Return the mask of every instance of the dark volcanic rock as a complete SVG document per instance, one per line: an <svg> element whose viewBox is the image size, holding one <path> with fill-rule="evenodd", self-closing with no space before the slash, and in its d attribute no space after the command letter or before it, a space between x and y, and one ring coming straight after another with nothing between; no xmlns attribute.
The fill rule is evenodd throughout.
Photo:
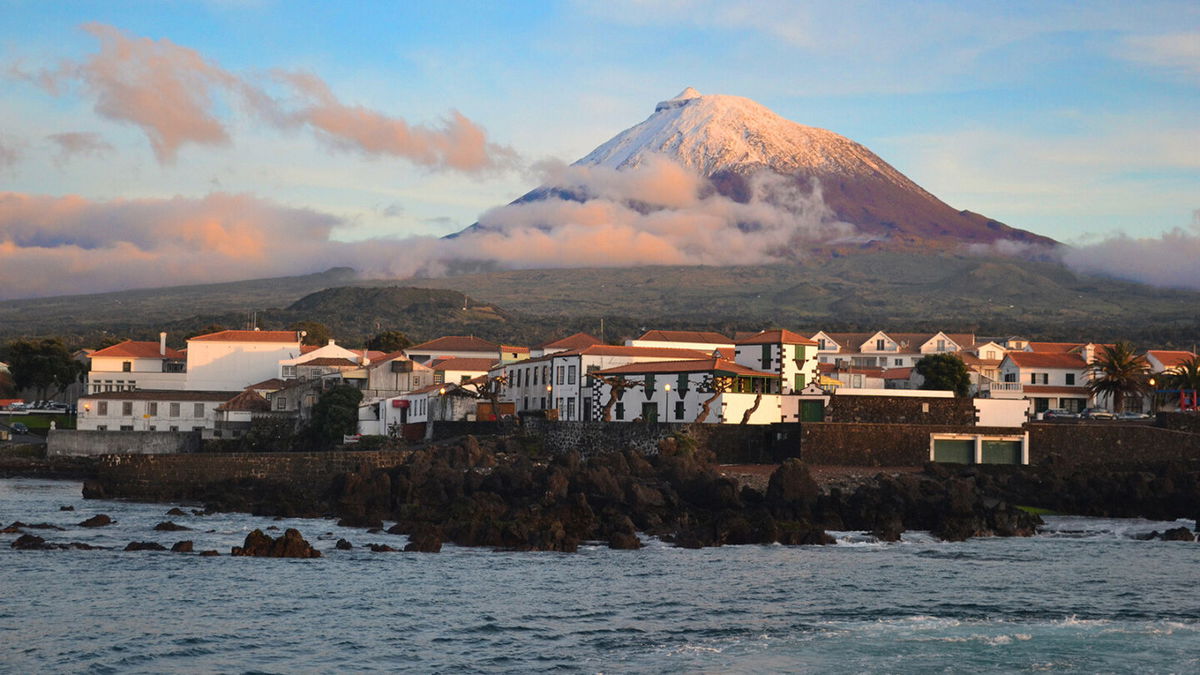
<svg viewBox="0 0 1200 675"><path fill-rule="evenodd" d="M642 544L639 538L634 534L622 532L613 532L610 536L608 542L608 548L622 550L634 550L642 548Z"/></svg>
<svg viewBox="0 0 1200 675"><path fill-rule="evenodd" d="M377 544L372 543L366 545L371 551L376 553L391 552L397 552L398 550L390 546L383 544Z"/></svg>
<svg viewBox="0 0 1200 675"><path fill-rule="evenodd" d="M314 558L321 557L321 553L313 548L302 536L299 531L289 527L279 538L273 538L257 529L248 534L242 547L233 547L230 555L239 556L289 558Z"/></svg>
<svg viewBox="0 0 1200 675"><path fill-rule="evenodd" d="M189 553L193 552L193 542L190 540L184 540L175 543L171 548L171 552L184 553Z"/></svg>
<svg viewBox="0 0 1200 675"><path fill-rule="evenodd" d="M98 514L80 523L79 526L92 528L97 527L101 527L110 525L114 522L107 514Z"/></svg>
<svg viewBox="0 0 1200 675"><path fill-rule="evenodd" d="M441 534L433 530L411 535L409 543L404 547L404 551L409 552L416 552L435 553L440 552L442 545Z"/></svg>
<svg viewBox="0 0 1200 675"><path fill-rule="evenodd" d="M47 545L44 539L35 535L27 534L23 534L11 543L11 548L19 550L44 550L51 547Z"/></svg>
<svg viewBox="0 0 1200 675"><path fill-rule="evenodd" d="M1183 526L1166 530L1161 536L1162 540L1167 541L1185 541L1189 542L1196 541L1196 536L1189 530Z"/></svg>
<svg viewBox="0 0 1200 675"><path fill-rule="evenodd" d="M334 546L338 550L352 550L353 548L352 543L345 539L339 539Z"/></svg>
<svg viewBox="0 0 1200 675"><path fill-rule="evenodd" d="M42 529L51 530L64 531L64 528L48 523L38 523L25 525L23 527L30 529Z"/></svg>
<svg viewBox="0 0 1200 675"><path fill-rule="evenodd" d="M59 506L59 511L74 511L76 507L69 505Z"/></svg>
<svg viewBox="0 0 1200 675"><path fill-rule="evenodd" d="M179 525L171 521L165 521L157 524L153 529L157 531L183 531L192 529L185 526Z"/></svg>
<svg viewBox="0 0 1200 675"><path fill-rule="evenodd" d="M174 507L167 511L166 515L175 517L180 516L188 516L187 512L178 507Z"/></svg>
<svg viewBox="0 0 1200 675"><path fill-rule="evenodd" d="M127 551L167 551L166 547L156 542L131 542L122 550Z"/></svg>
<svg viewBox="0 0 1200 675"><path fill-rule="evenodd" d="M220 555L218 551L214 550L206 550L199 553L199 557L217 557Z"/></svg>

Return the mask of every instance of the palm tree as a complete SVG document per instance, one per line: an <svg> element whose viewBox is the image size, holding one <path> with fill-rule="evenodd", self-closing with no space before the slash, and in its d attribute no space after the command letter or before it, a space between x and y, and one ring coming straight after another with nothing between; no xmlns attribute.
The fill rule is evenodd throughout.
<svg viewBox="0 0 1200 675"><path fill-rule="evenodd" d="M1089 368L1091 377L1087 387L1092 396L1107 395L1112 398L1114 409L1118 413L1123 412L1125 397L1131 395L1141 395L1149 390L1147 374L1151 368L1144 356L1136 354L1131 344L1127 342L1117 342L1117 344L1101 346Z"/></svg>
<svg viewBox="0 0 1200 675"><path fill-rule="evenodd" d="M1194 391L1200 389L1200 355L1195 355L1181 362L1173 369L1162 376L1166 384L1177 389L1187 391Z"/></svg>

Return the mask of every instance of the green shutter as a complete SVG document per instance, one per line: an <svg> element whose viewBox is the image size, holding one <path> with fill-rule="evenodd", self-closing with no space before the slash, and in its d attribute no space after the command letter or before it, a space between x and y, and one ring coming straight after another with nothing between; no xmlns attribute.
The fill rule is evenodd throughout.
<svg viewBox="0 0 1200 675"><path fill-rule="evenodd" d="M934 462L969 464L974 464L974 440L944 439L934 439Z"/></svg>
<svg viewBox="0 0 1200 675"><path fill-rule="evenodd" d="M986 441L982 442L982 462L986 464L1009 464L1014 465L1021 464L1022 448L1021 441Z"/></svg>

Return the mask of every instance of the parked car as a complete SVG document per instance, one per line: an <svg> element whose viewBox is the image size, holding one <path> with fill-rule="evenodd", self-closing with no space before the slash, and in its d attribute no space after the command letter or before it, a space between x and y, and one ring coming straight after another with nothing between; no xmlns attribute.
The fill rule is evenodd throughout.
<svg viewBox="0 0 1200 675"><path fill-rule="evenodd" d="M1043 412L1042 417L1043 420L1059 419L1078 419L1079 415L1068 410L1059 408L1060 409L1049 409Z"/></svg>
<svg viewBox="0 0 1200 675"><path fill-rule="evenodd" d="M1097 420L1111 420L1115 419L1114 413L1103 409L1095 408L1088 408L1081 412L1080 416L1082 419Z"/></svg>
<svg viewBox="0 0 1200 675"><path fill-rule="evenodd" d="M1119 420L1140 420L1149 419L1150 415L1144 413L1134 412L1123 412L1116 415L1115 418Z"/></svg>
<svg viewBox="0 0 1200 675"><path fill-rule="evenodd" d="M10 429L17 434L29 434L29 430L27 426L23 423L19 422L14 422L9 425Z"/></svg>

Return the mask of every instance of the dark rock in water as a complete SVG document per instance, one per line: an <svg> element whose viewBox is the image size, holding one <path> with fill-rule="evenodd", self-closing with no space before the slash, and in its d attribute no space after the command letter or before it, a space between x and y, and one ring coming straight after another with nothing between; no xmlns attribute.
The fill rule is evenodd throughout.
<svg viewBox="0 0 1200 675"><path fill-rule="evenodd" d="M199 557L217 557L220 555L218 551L214 550L206 550L199 553Z"/></svg>
<svg viewBox="0 0 1200 675"><path fill-rule="evenodd" d="M1196 536L1187 528L1183 526L1166 530L1161 537L1163 541L1184 541L1191 542L1196 541Z"/></svg>
<svg viewBox="0 0 1200 675"><path fill-rule="evenodd" d="M380 527L372 527L367 530L367 534L380 534L385 531Z"/></svg>
<svg viewBox="0 0 1200 675"><path fill-rule="evenodd" d="M206 510L192 509L192 514L196 516L205 516L210 515L210 512Z"/></svg>
<svg viewBox="0 0 1200 675"><path fill-rule="evenodd" d="M609 548L620 550L634 550L642 548L642 544L640 540L636 535L623 532L615 532L610 535L608 542Z"/></svg>
<svg viewBox="0 0 1200 675"><path fill-rule="evenodd" d="M127 551L167 551L166 547L156 542L131 542L122 550Z"/></svg>
<svg viewBox="0 0 1200 675"><path fill-rule="evenodd" d="M367 545L369 549L373 552L377 553L388 552L397 552L397 549L384 544L372 544Z"/></svg>
<svg viewBox="0 0 1200 675"><path fill-rule="evenodd" d="M35 535L28 534L24 534L11 543L11 548L19 550L45 550L52 547L47 545L44 539Z"/></svg>
<svg viewBox="0 0 1200 675"><path fill-rule="evenodd" d="M1140 541L1149 541L1161 538L1161 534L1156 530L1146 533L1133 535L1133 539Z"/></svg>
<svg viewBox="0 0 1200 675"><path fill-rule="evenodd" d="M278 531L280 528L278 526L272 525L273 526L269 526L265 529L268 531Z"/></svg>
<svg viewBox="0 0 1200 675"><path fill-rule="evenodd" d="M8 534L21 533L23 528L28 527L26 524L20 521L14 521L13 523L0 530L0 534Z"/></svg>
<svg viewBox="0 0 1200 675"><path fill-rule="evenodd" d="M273 538L257 529L248 534L242 547L233 547L230 555L239 556L289 558L314 558L321 557L321 553L313 548L295 528L288 528L280 538Z"/></svg>
<svg viewBox="0 0 1200 675"><path fill-rule="evenodd" d="M871 532L872 536L880 541L889 542L896 542L901 540L902 534L905 530L902 520L898 514L893 513L886 514L876 521L876 526Z"/></svg>
<svg viewBox="0 0 1200 675"><path fill-rule="evenodd" d="M107 514L98 514L80 523L79 526L92 528L97 527L101 527L110 525L114 522Z"/></svg>
<svg viewBox="0 0 1200 675"><path fill-rule="evenodd" d="M173 523L172 521L165 521L157 524L153 529L157 531L181 531L190 530L191 528Z"/></svg>
<svg viewBox="0 0 1200 675"><path fill-rule="evenodd" d="M64 531L64 528L48 523L38 523L34 524L30 524L23 526L30 529L47 529L51 530Z"/></svg>
<svg viewBox="0 0 1200 675"><path fill-rule="evenodd" d="M779 543L787 546L810 545L828 545L833 544L837 541L824 531L805 522L787 521L778 523L779 531Z"/></svg>
<svg viewBox="0 0 1200 675"><path fill-rule="evenodd" d="M190 540L184 540L175 543L171 548L171 552L184 553L189 553L193 552L193 542Z"/></svg>
<svg viewBox="0 0 1200 675"><path fill-rule="evenodd" d="M434 531L425 531L411 536L408 544L404 547L404 551L412 552L439 553L442 547L442 539L439 533Z"/></svg>
<svg viewBox="0 0 1200 675"><path fill-rule="evenodd" d="M172 507L165 515L172 516L188 516L187 512L178 507Z"/></svg>
<svg viewBox="0 0 1200 675"><path fill-rule="evenodd" d="M59 511L74 511L76 507L69 505L59 506Z"/></svg>
<svg viewBox="0 0 1200 675"><path fill-rule="evenodd" d="M408 530L403 523L397 523L389 528L385 531L389 534L398 535L408 534Z"/></svg>
<svg viewBox="0 0 1200 675"><path fill-rule="evenodd" d="M105 499L107 495L102 483L96 480L89 479L83 483L82 492L83 499Z"/></svg>
<svg viewBox="0 0 1200 675"><path fill-rule="evenodd" d="M352 543L345 539L339 539L334 546L338 550L352 550L353 548Z"/></svg>

